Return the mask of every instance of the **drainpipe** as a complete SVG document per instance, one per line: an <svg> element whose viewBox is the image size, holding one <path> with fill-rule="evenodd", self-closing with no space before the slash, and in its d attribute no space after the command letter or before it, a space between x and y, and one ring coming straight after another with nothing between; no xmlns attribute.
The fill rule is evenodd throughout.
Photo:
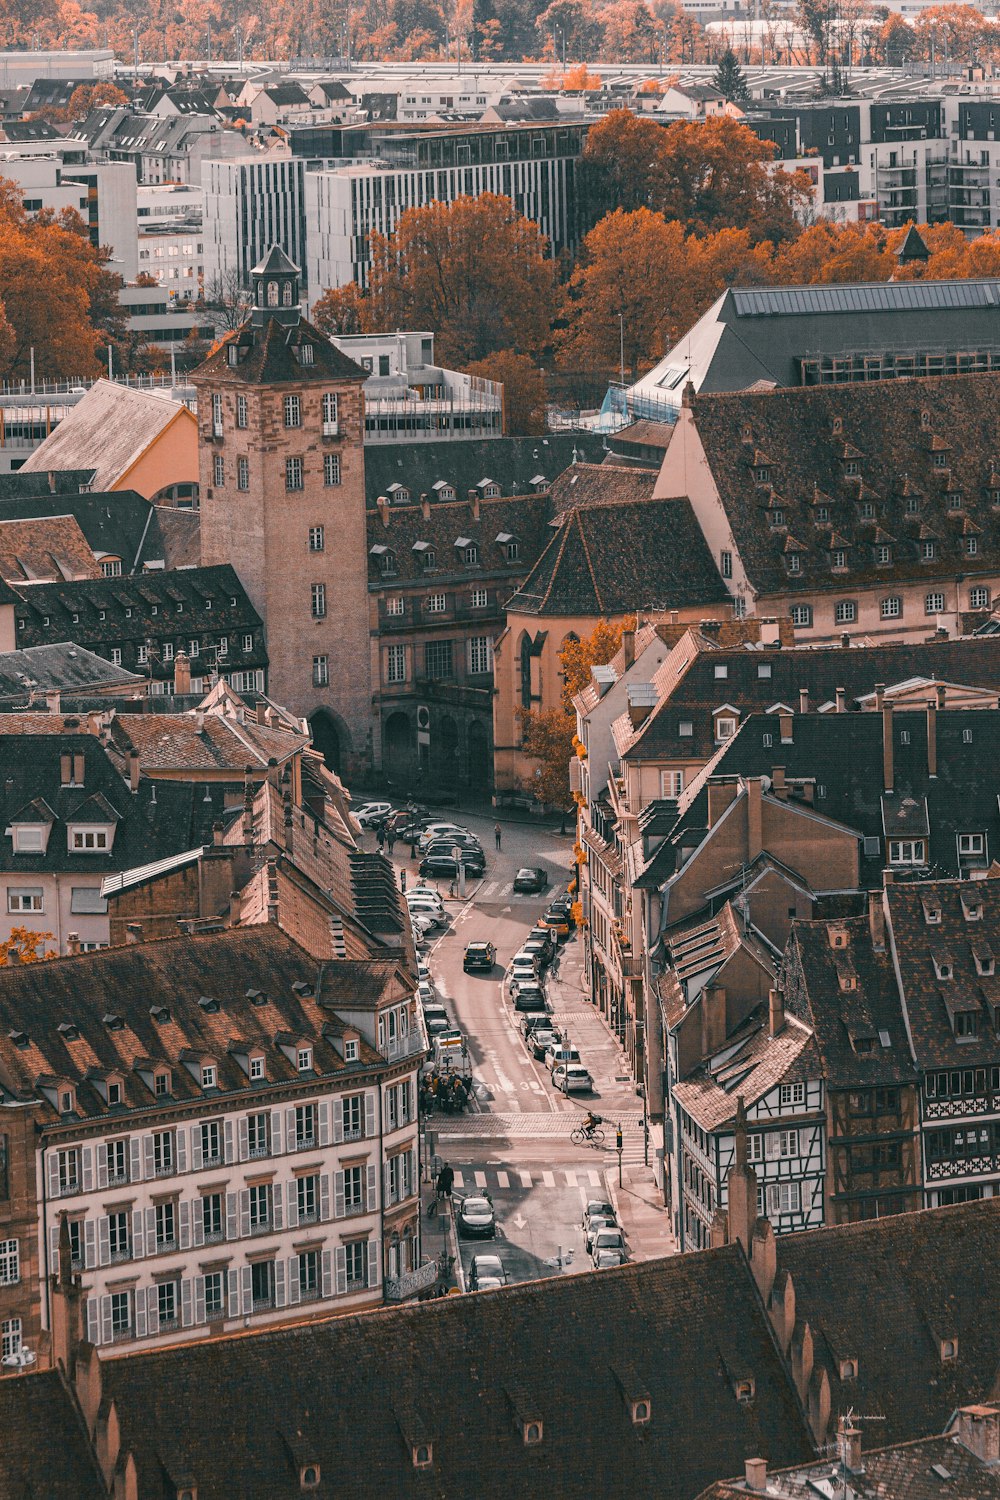
<svg viewBox="0 0 1000 1500"><path fill-rule="evenodd" d="M43 1283L44 1321L51 1338L50 1286L48 1262L49 1250L47 1180L47 1167L46 1152L48 1148L43 1144L41 1153L42 1223L42 1248L41 1260L45 1268Z"/></svg>
<svg viewBox="0 0 1000 1500"><path fill-rule="evenodd" d="M385 1286L386 1273L385 1228L385 1198L387 1177L384 1150L383 1080L380 1074L378 1081L378 1127L380 1184L379 1199L380 1210L379 1215L379 1237L382 1266L381 1288L384 1304L386 1295Z"/></svg>

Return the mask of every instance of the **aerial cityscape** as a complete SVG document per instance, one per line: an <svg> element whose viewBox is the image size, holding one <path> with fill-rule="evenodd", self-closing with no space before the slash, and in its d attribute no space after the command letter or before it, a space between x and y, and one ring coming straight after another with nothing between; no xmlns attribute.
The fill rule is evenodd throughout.
<svg viewBox="0 0 1000 1500"><path fill-rule="evenodd" d="M920 0L490 0L271 6L10 0L0 23L0 1500L278 1500L301 1495L452 1500L1000 1500L1000 927L1000 9Z"/></svg>

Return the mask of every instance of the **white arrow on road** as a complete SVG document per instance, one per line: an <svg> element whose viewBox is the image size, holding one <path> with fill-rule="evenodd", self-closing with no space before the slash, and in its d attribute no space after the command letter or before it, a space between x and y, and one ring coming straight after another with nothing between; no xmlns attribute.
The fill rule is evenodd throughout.
<svg viewBox="0 0 1000 1500"><path fill-rule="evenodd" d="M523 1215L519 1214L512 1218L512 1223L519 1229L523 1229L527 1222Z"/></svg>

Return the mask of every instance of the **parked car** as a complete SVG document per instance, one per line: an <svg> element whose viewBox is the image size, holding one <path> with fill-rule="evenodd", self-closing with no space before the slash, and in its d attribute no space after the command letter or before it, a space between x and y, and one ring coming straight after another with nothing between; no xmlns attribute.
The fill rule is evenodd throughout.
<svg viewBox="0 0 1000 1500"><path fill-rule="evenodd" d="M446 1010L442 1005L432 1005L424 1007L423 1014L426 1031L432 1042L440 1035L452 1030L451 1022Z"/></svg>
<svg viewBox="0 0 1000 1500"><path fill-rule="evenodd" d="M433 841L449 835L466 833L466 831L458 825L448 822L432 822L426 825L420 837L420 848L422 853Z"/></svg>
<svg viewBox="0 0 1000 1500"><path fill-rule="evenodd" d="M548 1007L545 992L538 983L518 985L514 1000L514 1010L519 1013L538 1012L547 1013Z"/></svg>
<svg viewBox="0 0 1000 1500"><path fill-rule="evenodd" d="M540 968L548 967L551 960L551 954L548 945L541 941L530 937L523 945L521 951L532 954L536 959Z"/></svg>
<svg viewBox="0 0 1000 1500"><path fill-rule="evenodd" d="M470 849L481 853L483 847L479 837L466 830L454 830L450 832L436 835L435 842L447 844L449 853L455 847Z"/></svg>
<svg viewBox="0 0 1000 1500"><path fill-rule="evenodd" d="M485 862L482 857L475 855L473 851L463 851L459 861L450 855L440 854L427 855L421 861L418 872L422 878L457 879L460 865L465 869L466 875L477 879L482 877L485 872Z"/></svg>
<svg viewBox="0 0 1000 1500"><path fill-rule="evenodd" d="M628 1263L628 1257L624 1250L616 1249L601 1249L593 1258L595 1270L612 1268Z"/></svg>
<svg viewBox="0 0 1000 1500"><path fill-rule="evenodd" d="M426 959L418 956L417 964L418 970L418 980L431 983L431 973L429 964Z"/></svg>
<svg viewBox="0 0 1000 1500"><path fill-rule="evenodd" d="M417 888L407 892L405 898L406 904L411 914L417 913L435 918L442 923L444 919L445 913L443 901L437 892L427 888Z"/></svg>
<svg viewBox="0 0 1000 1500"><path fill-rule="evenodd" d="M418 943L428 935L436 926L441 925L438 919L417 911L410 911L411 925L417 938Z"/></svg>
<svg viewBox="0 0 1000 1500"><path fill-rule="evenodd" d="M534 941L541 941L546 946L549 962L553 958L557 947L557 940L549 928L537 924L528 933L525 946Z"/></svg>
<svg viewBox="0 0 1000 1500"><path fill-rule="evenodd" d="M496 1222L492 1203L488 1197L481 1195L471 1195L461 1201L456 1216L456 1220L459 1234L465 1237L478 1237L493 1238L496 1233Z"/></svg>
<svg viewBox="0 0 1000 1500"><path fill-rule="evenodd" d="M381 801L363 803L354 813L354 817L363 828L375 828L385 823L393 811L392 803Z"/></svg>
<svg viewBox="0 0 1000 1500"><path fill-rule="evenodd" d="M573 1093L587 1093L593 1091L593 1080L588 1070L582 1064L560 1063L555 1066L552 1071L552 1085L566 1094Z"/></svg>
<svg viewBox="0 0 1000 1500"><path fill-rule="evenodd" d="M528 1045L536 1060L543 1060L548 1048L557 1038L556 1032L549 1026L542 1026L530 1033L527 1038Z"/></svg>
<svg viewBox="0 0 1000 1500"><path fill-rule="evenodd" d="M485 864L485 858L481 847L476 844L456 843L447 839L437 839L422 852L423 858L441 856L449 858L455 858L456 849L463 861L471 861Z"/></svg>
<svg viewBox="0 0 1000 1500"><path fill-rule="evenodd" d="M601 1229L610 1228L620 1228L616 1216L612 1213L605 1215L593 1215L588 1219L584 1230L584 1234L587 1253L590 1253L594 1238Z"/></svg>
<svg viewBox="0 0 1000 1500"><path fill-rule="evenodd" d="M533 893L538 893L546 889L550 880L547 873L542 867L526 867L518 870L513 882L513 888L514 892Z"/></svg>
<svg viewBox="0 0 1000 1500"><path fill-rule="evenodd" d="M517 985L525 983L537 983L539 978L539 964L535 955L523 952L523 950L514 955L509 967L509 972L512 992Z"/></svg>
<svg viewBox="0 0 1000 1500"><path fill-rule="evenodd" d="M559 1039L555 1045L549 1048L545 1059L546 1065L550 1072L559 1064L572 1064L579 1065L581 1061L578 1049L569 1042Z"/></svg>
<svg viewBox="0 0 1000 1500"><path fill-rule="evenodd" d="M541 918L541 925L543 925L558 937L567 937L571 930L569 916L560 910L556 910L550 907Z"/></svg>
<svg viewBox="0 0 1000 1500"><path fill-rule="evenodd" d="M595 1235L591 1249L591 1257L595 1264L602 1251L613 1250L626 1254L626 1249L623 1232L620 1228L604 1228Z"/></svg>
<svg viewBox="0 0 1000 1500"><path fill-rule="evenodd" d="M582 1226L585 1232L591 1219L600 1217L614 1220L616 1216L613 1205L607 1200L588 1200L585 1206L582 1222Z"/></svg>
<svg viewBox="0 0 1000 1500"><path fill-rule="evenodd" d="M432 1004L435 1000L435 996L433 988L429 981L425 980L418 981L417 992L418 998L425 1011L428 1004Z"/></svg>
<svg viewBox="0 0 1000 1500"><path fill-rule="evenodd" d="M463 960L463 968L465 972L491 972L496 962L496 950L494 944L489 941L474 941L467 945Z"/></svg>
<svg viewBox="0 0 1000 1500"><path fill-rule="evenodd" d="M503 1262L499 1256L492 1254L478 1254L472 1257L469 1278L470 1290L481 1290L486 1289L484 1282L488 1281L492 1285L504 1285L508 1280Z"/></svg>

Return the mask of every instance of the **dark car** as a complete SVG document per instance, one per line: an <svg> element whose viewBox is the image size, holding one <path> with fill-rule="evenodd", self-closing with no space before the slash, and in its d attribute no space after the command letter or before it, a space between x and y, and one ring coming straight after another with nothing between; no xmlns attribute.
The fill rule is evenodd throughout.
<svg viewBox="0 0 1000 1500"><path fill-rule="evenodd" d="M514 1003L514 1010L520 1012L547 1012L547 1004L544 991L539 985L526 984L519 988Z"/></svg>
<svg viewBox="0 0 1000 1500"><path fill-rule="evenodd" d="M419 866L419 875L440 878L454 878L458 875L459 863L452 855L430 855L424 857ZM461 864L465 870L466 874L478 878L485 873L485 864L481 857L477 858L473 852L469 851L461 858Z"/></svg>
<svg viewBox="0 0 1000 1500"><path fill-rule="evenodd" d="M519 1024L520 1033L526 1038L530 1038L535 1031L540 1030L551 1029L551 1018L546 1014L525 1014Z"/></svg>
<svg viewBox="0 0 1000 1500"><path fill-rule="evenodd" d="M463 961L463 968L465 972L492 971L496 961L496 948L490 941L477 941L468 944Z"/></svg>
<svg viewBox="0 0 1000 1500"><path fill-rule="evenodd" d="M539 893L547 887L549 880L547 872L539 867L519 869L513 881L513 888L514 892L533 893Z"/></svg>
<svg viewBox="0 0 1000 1500"><path fill-rule="evenodd" d="M557 945L552 933L546 926L537 925L528 932L527 943L540 941L544 942L548 950L548 962L554 956Z"/></svg>
<svg viewBox="0 0 1000 1500"><path fill-rule="evenodd" d="M552 954L548 944L543 942L539 939L529 937L523 945L521 951L534 955L543 969L551 963Z"/></svg>
<svg viewBox="0 0 1000 1500"><path fill-rule="evenodd" d="M493 1205L487 1194L477 1193L467 1197L461 1201L456 1214L458 1233L464 1237L494 1238L496 1231L496 1225Z"/></svg>

